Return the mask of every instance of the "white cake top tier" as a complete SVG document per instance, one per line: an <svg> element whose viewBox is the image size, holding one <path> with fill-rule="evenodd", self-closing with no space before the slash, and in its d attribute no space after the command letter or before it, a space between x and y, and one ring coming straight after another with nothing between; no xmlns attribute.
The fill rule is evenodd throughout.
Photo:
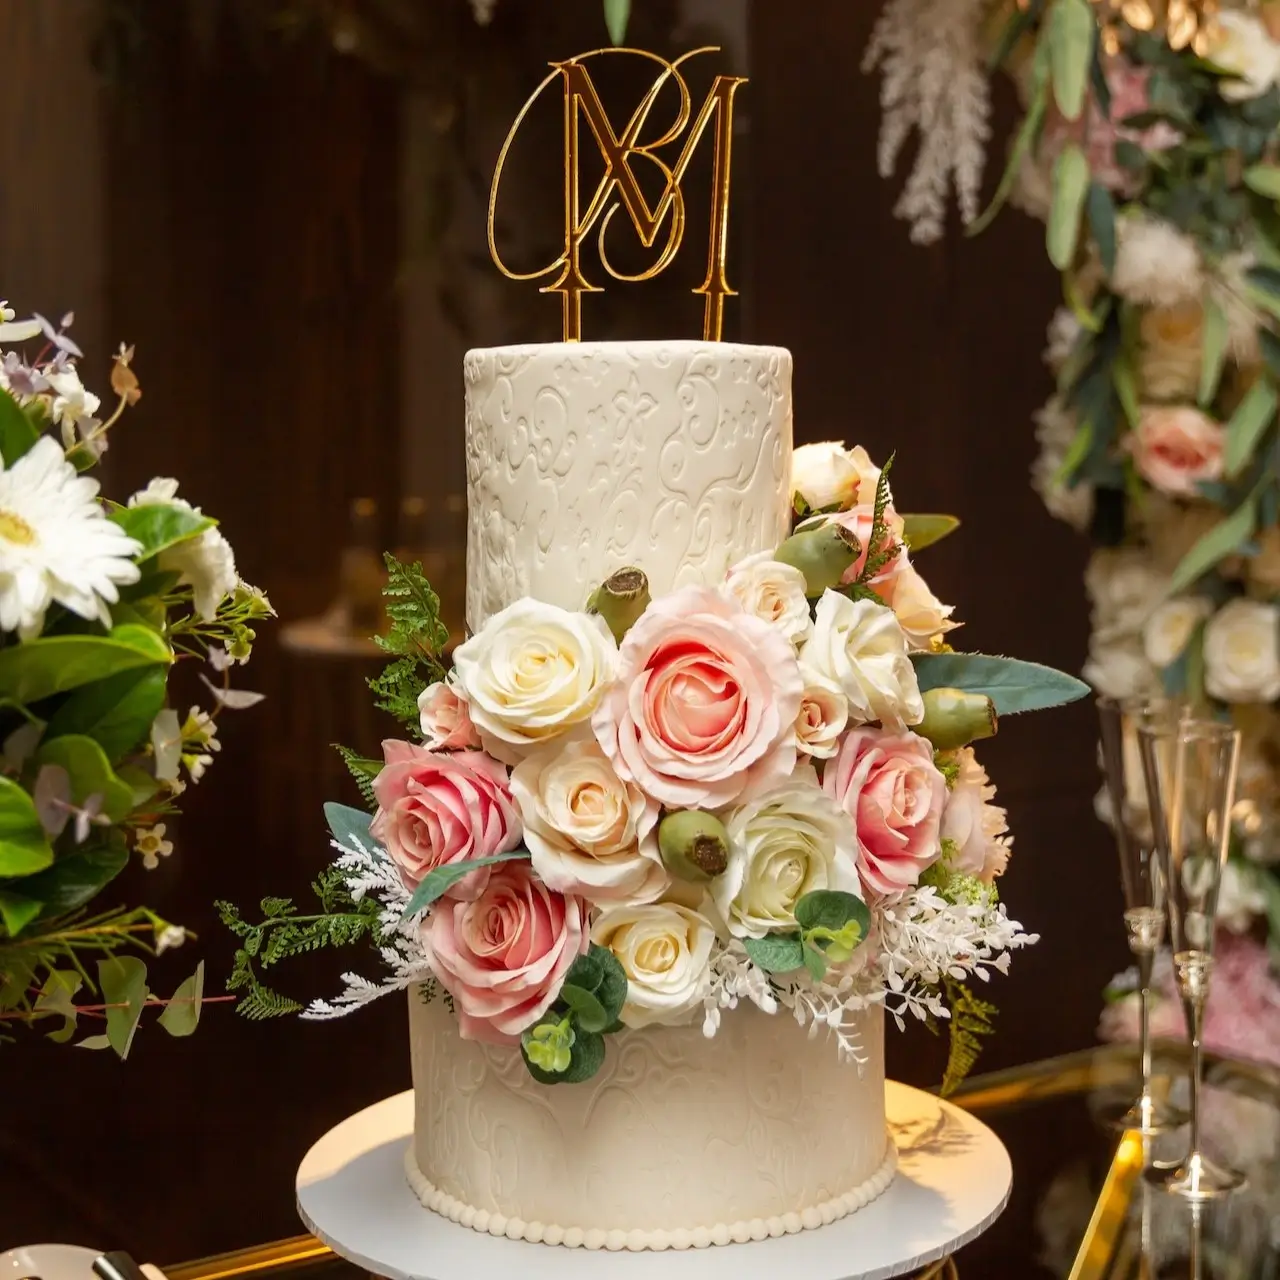
<svg viewBox="0 0 1280 1280"><path fill-rule="evenodd" d="M773 548L787 535L792 444L791 355L782 348L688 341L535 344L472 350L465 357L468 501L467 626L474 632L493 614L524 595L577 610L603 578L631 565L645 571L655 595L692 583L717 584L732 564L750 554Z"/></svg>

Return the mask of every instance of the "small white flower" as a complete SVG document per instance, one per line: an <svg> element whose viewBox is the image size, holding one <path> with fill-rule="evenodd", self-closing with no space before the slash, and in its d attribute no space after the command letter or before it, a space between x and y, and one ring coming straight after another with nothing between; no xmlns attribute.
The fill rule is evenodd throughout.
<svg viewBox="0 0 1280 1280"><path fill-rule="evenodd" d="M169 856L173 850L173 843L165 839L166 824L160 823L150 828L139 828L135 834L135 848L142 856L144 868L148 870L155 870L159 865L159 860Z"/></svg>
<svg viewBox="0 0 1280 1280"><path fill-rule="evenodd" d="M186 931L184 927L175 925L166 925L156 938L156 950L158 955L168 950L175 949L183 945L186 939Z"/></svg>
<svg viewBox="0 0 1280 1280"><path fill-rule="evenodd" d="M614 953L628 978L628 992L620 1020L632 1029L649 1025L687 1023L702 1004L710 983L710 957L716 931L701 913L675 903L661 902L647 905L614 907L601 912L592 929L592 941Z"/></svg>
<svg viewBox="0 0 1280 1280"><path fill-rule="evenodd" d="M849 709L848 700L838 685L831 679L801 664L801 673L804 684L800 709L796 722L796 738L798 750L814 758L829 759L838 752L841 737L848 723Z"/></svg>
<svg viewBox="0 0 1280 1280"><path fill-rule="evenodd" d="M808 638L812 628L805 576L799 569L775 560L772 552L766 551L746 558L732 568L725 584L725 591L740 603L746 611L778 626L793 644L800 645Z"/></svg>
<svg viewBox="0 0 1280 1280"><path fill-rule="evenodd" d="M1183 653L1196 628L1212 611L1212 603L1203 597L1178 597L1164 602L1150 615L1143 629L1143 644L1146 657L1157 668L1168 667Z"/></svg>
<svg viewBox="0 0 1280 1280"><path fill-rule="evenodd" d="M99 397L85 389L74 365L67 364L57 371L51 371L45 377L54 393L50 411L52 423L61 426L64 445L69 448L77 441L76 429L79 424L94 419L100 405Z"/></svg>
<svg viewBox="0 0 1280 1280"><path fill-rule="evenodd" d="M877 720L887 725L916 724L923 718L924 710L913 665L908 655L906 637L892 610L871 600L854 601L839 592L827 590L817 604L813 635L800 652L803 663L835 683L848 698L851 722L864 723Z"/></svg>
<svg viewBox="0 0 1280 1280"><path fill-rule="evenodd" d="M139 569L132 559L141 546L107 517L97 499L98 482L78 474L54 439L45 435L7 470L0 470L0 628L29 639L40 633L47 608L55 601L81 617L111 625L107 605L118 600L118 585L138 581Z"/></svg>
<svg viewBox="0 0 1280 1280"><path fill-rule="evenodd" d="M1228 703L1270 703L1280 696L1280 606L1253 600L1236 599L1224 606L1207 624L1205 634L1205 687L1212 696Z"/></svg>
<svg viewBox="0 0 1280 1280"><path fill-rule="evenodd" d="M1204 284L1200 254L1193 240L1170 224L1142 213L1133 213L1119 220L1116 264L1109 283L1115 292L1130 301L1151 306L1175 307L1184 302L1194 302L1200 299Z"/></svg>
<svg viewBox="0 0 1280 1280"><path fill-rule="evenodd" d="M1044 361L1056 375L1076 346L1083 328L1071 307L1061 306L1054 312L1046 333L1046 346L1043 356Z"/></svg>
<svg viewBox="0 0 1280 1280"><path fill-rule="evenodd" d="M1273 40L1265 23L1256 15L1238 10L1227 9L1215 15L1217 35L1208 52L1208 56L1216 65L1235 74L1239 79L1225 79L1220 82L1220 93L1227 101L1242 101L1260 96L1266 92L1280 79L1280 44Z"/></svg>

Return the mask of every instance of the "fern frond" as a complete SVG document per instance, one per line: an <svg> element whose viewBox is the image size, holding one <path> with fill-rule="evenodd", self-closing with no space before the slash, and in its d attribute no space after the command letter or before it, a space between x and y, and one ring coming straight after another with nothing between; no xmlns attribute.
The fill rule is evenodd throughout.
<svg viewBox="0 0 1280 1280"><path fill-rule="evenodd" d="M949 1054L940 1091L941 1096L947 1097L957 1089L971 1071L982 1051L982 1039L995 1033L993 1020L998 1011L996 1006L975 996L966 986L950 978L944 978L945 997L952 1017L948 1020Z"/></svg>
<svg viewBox="0 0 1280 1280"><path fill-rule="evenodd" d="M881 469L874 498L872 527L869 534L867 555L856 584L864 586L870 583L902 550L890 532L885 517L891 498L888 477L896 455L891 455ZM877 594L876 601L883 602Z"/></svg>
<svg viewBox="0 0 1280 1280"><path fill-rule="evenodd" d="M450 634L439 614L439 599L417 562L408 566L389 553L385 559L389 579L383 591L391 626L387 635L377 637L377 644L396 658L381 675L368 681L378 705L415 733L420 729L417 696L428 684L444 679L446 672L442 657Z"/></svg>
<svg viewBox="0 0 1280 1280"><path fill-rule="evenodd" d="M372 784L373 780L381 770L383 766L381 761L360 756L357 752L339 744L331 744L342 758L358 787L362 798L367 806L371 809L378 807Z"/></svg>
<svg viewBox="0 0 1280 1280"><path fill-rule="evenodd" d="M374 695L376 706L390 715L416 737L420 732L420 715L417 703L418 696L434 678L423 678L418 659L405 656L389 664L380 676L369 678L368 685Z"/></svg>
<svg viewBox="0 0 1280 1280"><path fill-rule="evenodd" d="M263 985L255 979L248 995L237 1003L237 1013L251 1020L260 1020L300 1012L303 1007L300 1003Z"/></svg>

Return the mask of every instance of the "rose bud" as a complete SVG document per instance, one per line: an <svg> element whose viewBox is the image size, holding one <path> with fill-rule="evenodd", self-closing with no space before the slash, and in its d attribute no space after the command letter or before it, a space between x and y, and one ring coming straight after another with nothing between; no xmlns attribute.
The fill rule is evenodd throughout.
<svg viewBox="0 0 1280 1280"><path fill-rule="evenodd" d="M631 625L640 617L652 600L646 575L639 568L629 567L615 572L598 587L589 600L587 612L602 616L616 640L620 643Z"/></svg>
<svg viewBox="0 0 1280 1280"><path fill-rule="evenodd" d="M954 689L938 688L923 693L924 719L912 727L914 732L928 740L937 750L944 751L962 747L974 741L992 737L997 732L997 718L992 700L984 695Z"/></svg>
<svg viewBox="0 0 1280 1280"><path fill-rule="evenodd" d="M839 587L844 575L854 563L860 551L858 539L850 531L836 524L829 524L816 528L803 530L786 539L776 550L774 558L799 570L806 579L806 593L809 598L818 598L825 590Z"/></svg>
<svg viewBox="0 0 1280 1280"><path fill-rule="evenodd" d="M659 849L663 863L671 874L680 879L702 883L709 881L724 872L728 864L728 837L724 826L714 815L698 810L683 810L669 813L662 819L658 829Z"/></svg>

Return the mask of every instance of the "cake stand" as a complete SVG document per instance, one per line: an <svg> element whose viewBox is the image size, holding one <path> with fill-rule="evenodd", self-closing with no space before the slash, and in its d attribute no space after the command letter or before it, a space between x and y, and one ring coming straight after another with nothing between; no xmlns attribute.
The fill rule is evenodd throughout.
<svg viewBox="0 0 1280 1280"><path fill-rule="evenodd" d="M530 1280L638 1280L774 1280L783 1275L805 1276L805 1280L879 1280L911 1274L949 1255L992 1225L1008 1201L1013 1176L1008 1153L990 1129L963 1110L920 1091L890 1081L885 1087L889 1125L899 1149L899 1170L890 1187L870 1205L830 1225L773 1239L694 1250L633 1253L551 1247L492 1237L452 1222L422 1207L405 1179L404 1155L413 1127L413 1092L391 1097L343 1121L314 1145L300 1165L296 1182L297 1206L306 1228L338 1254L376 1276L392 1280L467 1280L511 1274Z"/></svg>

